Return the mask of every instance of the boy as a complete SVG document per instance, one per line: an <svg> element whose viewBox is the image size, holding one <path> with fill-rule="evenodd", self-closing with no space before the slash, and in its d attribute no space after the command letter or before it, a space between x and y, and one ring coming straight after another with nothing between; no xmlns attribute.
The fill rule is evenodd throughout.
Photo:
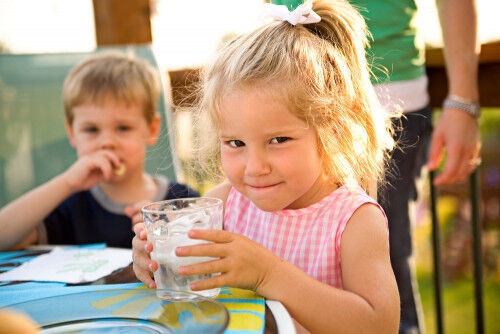
<svg viewBox="0 0 500 334"><path fill-rule="evenodd" d="M147 146L155 145L161 128L161 117L156 111L160 90L159 80L153 68L143 61L115 53L105 53L90 58L73 68L67 76L63 86L63 99L66 119L65 124L70 143L76 149L78 160L64 172L51 180L27 193L0 210L0 249L9 249L23 247L33 243L74 244L105 242L109 246L130 248L133 236L131 216L137 213L143 202L175 198L199 196L197 192L184 185L167 181L164 177L153 177L144 171L144 162Z"/></svg>

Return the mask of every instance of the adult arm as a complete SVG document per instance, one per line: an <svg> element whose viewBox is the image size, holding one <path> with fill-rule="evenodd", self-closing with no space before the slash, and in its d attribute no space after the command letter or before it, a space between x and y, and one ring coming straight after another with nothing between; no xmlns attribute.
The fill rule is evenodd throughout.
<svg viewBox="0 0 500 334"><path fill-rule="evenodd" d="M477 102L479 98L477 74L480 47L477 36L477 16L475 0L437 0L440 21L442 28L444 44L444 51L448 81L448 96L455 95L467 100ZM429 169L433 170L438 167L445 147L447 156L444 171L435 180L435 185L448 184L463 180L477 167L480 149L481 145L477 120L463 111L452 108L445 108L437 123L432 138L428 164Z"/></svg>

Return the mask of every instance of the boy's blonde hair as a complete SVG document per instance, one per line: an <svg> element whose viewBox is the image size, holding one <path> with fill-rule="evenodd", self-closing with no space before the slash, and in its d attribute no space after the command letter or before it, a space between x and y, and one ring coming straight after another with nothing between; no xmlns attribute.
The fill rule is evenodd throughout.
<svg viewBox="0 0 500 334"><path fill-rule="evenodd" d="M318 0L313 3L313 10L322 18L319 23L294 26L285 21L275 21L252 32L238 37L224 47L213 61L203 70L199 97L195 109L200 112L198 124L201 128L199 133L209 134L209 138L199 138L198 142L205 161L214 162L220 168L220 145L217 139L221 101L231 89L255 87L266 87L284 101L292 113L306 122L316 130L319 150L323 163L323 175L332 182L349 185L357 182L366 189L369 182L380 179L383 175L384 157L394 146L390 117L380 106L370 81L364 49L367 45L367 29L363 17L345 0Z"/></svg>
<svg viewBox="0 0 500 334"><path fill-rule="evenodd" d="M72 124L74 116L73 109L80 105L88 103L102 105L110 99L114 102L124 102L128 104L136 104L142 107L148 124L152 122L157 109L157 105L160 92L160 85L157 73L153 67L143 60L130 57L117 52L107 52L92 56L73 68L66 77L63 86L63 102L67 121Z"/></svg>

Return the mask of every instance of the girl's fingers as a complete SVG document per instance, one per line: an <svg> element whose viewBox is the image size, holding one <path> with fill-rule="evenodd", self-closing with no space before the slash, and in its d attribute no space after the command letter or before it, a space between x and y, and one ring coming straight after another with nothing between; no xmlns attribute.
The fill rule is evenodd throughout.
<svg viewBox="0 0 500 334"><path fill-rule="evenodd" d="M185 276L194 275L209 274L225 272L227 269L227 263L226 265L227 260L223 259L219 259L196 264L187 266L179 267L178 271L179 275Z"/></svg>
<svg viewBox="0 0 500 334"><path fill-rule="evenodd" d="M193 283L189 287L194 291L204 290L209 289L227 286L226 281L226 276L225 274L221 274L210 278L208 279Z"/></svg>
<svg viewBox="0 0 500 334"><path fill-rule="evenodd" d="M136 236L140 237L140 239L144 240L146 238L142 238L141 235L143 234L140 232L145 232L145 224L143 223L138 223L133 226L133 230L136 235Z"/></svg>
<svg viewBox="0 0 500 334"><path fill-rule="evenodd" d="M188 236L192 239L197 239L209 241L217 243L226 243L230 242L234 240L234 234L230 232L222 230L208 229L195 229L188 231Z"/></svg>
<svg viewBox="0 0 500 334"><path fill-rule="evenodd" d="M139 267L134 263L133 268L135 274L137 278L147 286L150 288L156 288L156 284L152 278L151 277L149 272L144 270Z"/></svg>
<svg viewBox="0 0 500 334"><path fill-rule="evenodd" d="M188 246L182 246L176 247L175 252L176 255L182 257L196 256L211 257L224 257L227 255L227 251L225 245L226 244L222 244L211 243L207 244L203 244Z"/></svg>
<svg viewBox="0 0 500 334"><path fill-rule="evenodd" d="M149 242L141 240L135 236L132 241L133 247L133 251L132 255L134 264L144 269L144 270L148 270L153 272L158 269L158 264L150 258L149 254L152 250L153 246Z"/></svg>

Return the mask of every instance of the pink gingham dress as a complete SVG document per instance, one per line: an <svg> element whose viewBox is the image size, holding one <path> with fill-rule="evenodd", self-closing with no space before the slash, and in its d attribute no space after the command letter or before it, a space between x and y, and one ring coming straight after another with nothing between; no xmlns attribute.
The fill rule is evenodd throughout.
<svg viewBox="0 0 500 334"><path fill-rule="evenodd" d="M272 212L268 212L261 210L235 189L231 188L226 203L224 225L225 230L243 235L267 248L275 254L298 267L317 280L338 288L343 288L341 270L340 246L342 234L353 213L363 204L371 203L382 209L377 202L370 197L359 187L352 189L342 186L331 193L318 202L308 207L295 210L283 210Z"/></svg>

